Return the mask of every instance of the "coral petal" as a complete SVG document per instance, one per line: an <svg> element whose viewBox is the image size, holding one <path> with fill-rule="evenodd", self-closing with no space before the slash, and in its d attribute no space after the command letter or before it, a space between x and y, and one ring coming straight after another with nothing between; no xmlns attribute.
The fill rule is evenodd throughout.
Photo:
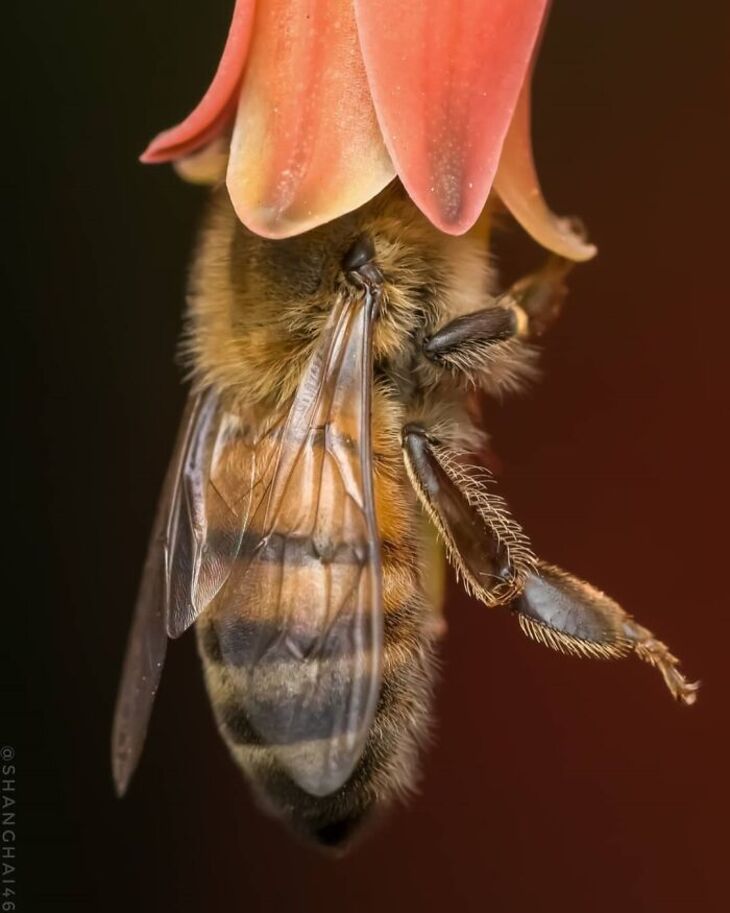
<svg viewBox="0 0 730 913"><path fill-rule="evenodd" d="M352 3L339 0L268 0L258 5L256 25L232 139L227 181L232 202L241 220L252 230L267 237L286 237L302 232L360 206L376 194L394 177L394 170L381 137L360 52Z"/></svg>
<svg viewBox="0 0 730 913"><path fill-rule="evenodd" d="M523 83L546 8L546 0L355 0L360 39L373 97L386 144L397 171L412 198L432 222L447 233L460 234L472 227L485 204L498 164L502 145Z"/></svg>
<svg viewBox="0 0 730 913"><path fill-rule="evenodd" d="M533 158L530 125L530 80L528 76L523 86L515 113L506 138L494 184L495 190L517 221L536 241L549 250L574 261L586 261L595 255L597 247L586 242L582 231L573 220L556 216L547 206L540 189Z"/></svg>
<svg viewBox="0 0 730 913"><path fill-rule="evenodd" d="M209 88L195 110L180 124L159 134L152 141L139 159L145 163L157 163L170 161L189 155L205 146L223 131L234 115L238 90L246 61L254 19L255 0L236 0L229 33L217 71Z"/></svg>

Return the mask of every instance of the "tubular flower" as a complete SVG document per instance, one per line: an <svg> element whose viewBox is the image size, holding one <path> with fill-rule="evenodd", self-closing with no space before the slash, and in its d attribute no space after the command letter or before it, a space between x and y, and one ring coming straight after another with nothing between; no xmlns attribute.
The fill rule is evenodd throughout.
<svg viewBox="0 0 730 913"><path fill-rule="evenodd" d="M523 227L545 247L573 260L587 260L595 251L566 221L551 214L541 194L532 156L530 132L530 67L549 0L236 0L230 31L215 77L199 105L182 123L158 135L141 156L143 163L174 162L179 173L191 181L214 182L224 177L238 218L251 230L266 237L281 238L298 234L361 206L398 176L416 205L435 226L451 235L467 232L479 218L492 187Z"/></svg>

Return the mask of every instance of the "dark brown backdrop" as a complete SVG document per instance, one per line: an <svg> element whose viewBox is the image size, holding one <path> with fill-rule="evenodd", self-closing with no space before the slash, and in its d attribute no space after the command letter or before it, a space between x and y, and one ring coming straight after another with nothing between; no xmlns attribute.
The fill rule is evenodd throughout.
<svg viewBox="0 0 730 913"><path fill-rule="evenodd" d="M669 641L704 688L692 710L673 706L655 674L637 662L597 664L559 657L523 639L512 621L450 593L437 740L427 760L422 794L344 862L321 860L256 813L212 726L190 637L173 648L143 764L127 802L113 800L107 764L108 733L118 670L154 503L183 397L174 355L186 263L203 197L165 170L143 169L134 159L148 137L186 112L207 82L228 22L229 0L139 0L33 4L14 0L4 22L14 54L5 89L12 131L2 181L10 239L3 307L19 324L5 334L18 361L7 390L22 431L10 435L14 464L6 497L16 510L18 558L6 558L5 576L16 588L5 604L2 741L17 747L20 888L25 910L161 911L461 911L635 913L719 910L727 856L727 534L728 304L726 94L728 21L727 3L556 1L536 79L536 145L544 187L557 210L582 213L600 247L600 258L575 273L569 310L547 344L545 381L531 397L492 408L489 421L506 468L501 485L541 553L602 585Z"/></svg>

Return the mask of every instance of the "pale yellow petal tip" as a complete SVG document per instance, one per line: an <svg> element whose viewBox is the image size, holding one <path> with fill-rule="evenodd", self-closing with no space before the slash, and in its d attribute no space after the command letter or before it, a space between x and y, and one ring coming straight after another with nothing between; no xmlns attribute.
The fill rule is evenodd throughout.
<svg viewBox="0 0 730 913"><path fill-rule="evenodd" d="M570 260L578 262L589 260L598 253L595 245L588 243L584 229L578 220L556 216L548 206L541 191L533 157L530 127L530 82L529 77L524 83L504 144L494 183L494 189L514 218L535 241L548 250Z"/></svg>
<svg viewBox="0 0 730 913"><path fill-rule="evenodd" d="M541 230L536 230L533 236L545 247L553 252L576 262L584 262L593 258L598 252L597 246L587 241L587 236L585 230L579 220L572 218L551 215L550 223L541 226Z"/></svg>
<svg viewBox="0 0 730 913"><path fill-rule="evenodd" d="M395 177L390 163L387 159L376 166L341 172L334 170L324 179L313 187L297 188L297 193L285 196L285 201L279 198L277 183L269 184L253 166L247 170L229 166L226 178L226 184L233 207L240 221L252 232L267 239L280 240L289 238L317 228L359 208L380 193ZM233 155L231 164L238 160Z"/></svg>
<svg viewBox="0 0 730 913"><path fill-rule="evenodd" d="M229 139L225 137L219 137L201 150L197 152L173 162L173 166L179 177L188 182L194 184L211 186L221 182L225 179L229 155Z"/></svg>
<svg viewBox="0 0 730 913"><path fill-rule="evenodd" d="M236 213L240 221L248 230L257 235L268 240L284 240L304 233L317 227L327 220L313 215L308 216L292 217L271 207L263 207L251 208L246 205L236 205L236 197L231 193L229 188L229 194Z"/></svg>
<svg viewBox="0 0 730 913"><path fill-rule="evenodd" d="M240 200L229 181L227 185L232 205L241 223L249 230L260 237L270 240L283 240L303 234L334 220L348 212L358 208L360 204L346 208L336 207L313 210L300 210L290 209L282 211L278 207L262 205L252 206L248 200Z"/></svg>
<svg viewBox="0 0 730 913"><path fill-rule="evenodd" d="M495 189L500 198L519 225L540 245L550 251L574 262L582 262L592 259L597 253L597 247L587 241L587 234L582 222L578 218L557 216L549 208L536 185L527 192L506 171L498 174Z"/></svg>

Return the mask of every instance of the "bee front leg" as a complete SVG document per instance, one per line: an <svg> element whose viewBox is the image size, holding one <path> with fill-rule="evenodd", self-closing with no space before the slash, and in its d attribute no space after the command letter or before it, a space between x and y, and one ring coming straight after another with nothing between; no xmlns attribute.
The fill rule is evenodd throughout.
<svg viewBox="0 0 730 913"><path fill-rule="evenodd" d="M490 307L456 318L440 329L424 343L423 353L431 362L454 373L463 375L475 385L503 389L519 387L520 381L535 373L535 353L528 343L542 336L560 314L568 290L564 280L574 264L562 257L550 255L541 269L521 279L496 299Z"/></svg>

